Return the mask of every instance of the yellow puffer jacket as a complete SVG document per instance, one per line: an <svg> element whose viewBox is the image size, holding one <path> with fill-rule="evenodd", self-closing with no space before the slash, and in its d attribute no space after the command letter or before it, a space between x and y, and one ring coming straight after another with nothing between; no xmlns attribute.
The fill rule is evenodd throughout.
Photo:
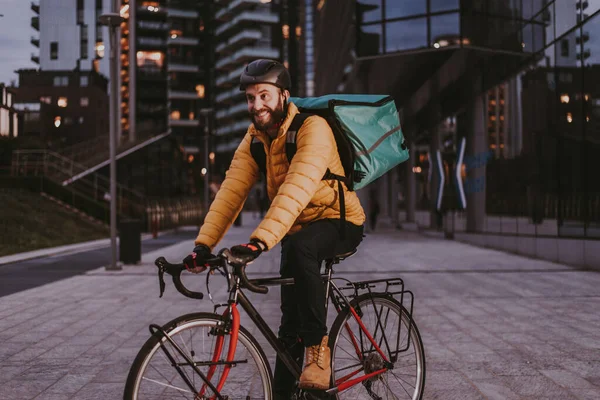
<svg viewBox="0 0 600 400"><path fill-rule="evenodd" d="M237 149L225 179L211 206L195 242L213 248L222 238L238 215L251 189L258 179L260 171L250 152L250 144L253 137L257 137L264 145L266 157L268 194L271 205L263 220L249 238L261 240L271 249L287 234L292 234L311 222L322 219L340 219L338 185L336 180L321 180L327 169L338 175L345 175L339 156L333 133L325 120L317 116L308 117L297 134L297 151L289 165L285 151L286 132L298 110L294 104L290 102L286 118L280 128L277 137L271 141L267 134L256 130L251 124L242 142ZM347 221L361 226L365 220L364 211L355 192L351 192L343 185L346 210L345 217Z"/></svg>

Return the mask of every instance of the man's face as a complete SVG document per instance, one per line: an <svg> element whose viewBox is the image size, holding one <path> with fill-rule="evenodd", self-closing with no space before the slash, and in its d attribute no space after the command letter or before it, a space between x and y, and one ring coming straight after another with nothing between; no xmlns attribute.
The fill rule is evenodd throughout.
<svg viewBox="0 0 600 400"><path fill-rule="evenodd" d="M284 108L288 95L287 91L282 92L278 87L270 84L257 84L246 87L246 97L248 106L248 110L252 118L255 128L265 132L274 127L284 117L285 113Z"/></svg>

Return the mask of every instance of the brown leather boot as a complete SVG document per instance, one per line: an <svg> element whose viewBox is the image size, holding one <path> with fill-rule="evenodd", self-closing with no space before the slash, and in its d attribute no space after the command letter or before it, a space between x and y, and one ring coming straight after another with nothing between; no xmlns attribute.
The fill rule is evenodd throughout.
<svg viewBox="0 0 600 400"><path fill-rule="evenodd" d="M321 341L320 345L311 346L306 348L306 352L305 367L300 377L299 384L299 388L304 389L317 389L324 390L329 389L330 385L331 369L331 362L330 349L328 346L328 336L324 336Z"/></svg>

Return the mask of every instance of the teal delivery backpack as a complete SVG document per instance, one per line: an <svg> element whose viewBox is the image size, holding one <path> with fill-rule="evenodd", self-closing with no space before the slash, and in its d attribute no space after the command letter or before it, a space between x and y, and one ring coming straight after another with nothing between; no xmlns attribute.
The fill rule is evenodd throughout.
<svg viewBox="0 0 600 400"><path fill-rule="evenodd" d="M409 152L401 129L399 117L393 97L384 95L339 94L310 98L290 98L290 102L294 103L302 114L316 114L326 119L333 131L336 141L345 173L344 181L349 190L360 190L396 166L409 158ZM295 135L292 136L295 144Z"/></svg>
<svg viewBox="0 0 600 400"><path fill-rule="evenodd" d="M322 180L337 179L340 193L340 207L341 221L345 220L345 207L341 182L343 181L349 190L356 191L364 187L409 158L409 151L402 132L398 113L393 98L386 95L343 94L304 98L291 97L289 101L294 103L300 111L293 120L288 129L286 140L286 155L290 163L296 151L296 135L305 120L311 115L318 115L326 119L334 134L345 176L334 175L328 169ZM251 153L262 173L266 174L266 155L262 144L255 137L251 145Z"/></svg>

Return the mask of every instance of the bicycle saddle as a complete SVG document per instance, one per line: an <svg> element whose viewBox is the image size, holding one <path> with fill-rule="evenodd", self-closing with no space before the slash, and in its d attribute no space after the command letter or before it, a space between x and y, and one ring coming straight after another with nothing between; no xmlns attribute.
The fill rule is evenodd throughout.
<svg viewBox="0 0 600 400"><path fill-rule="evenodd" d="M352 251L340 254L337 255L332 258L333 262L337 264L338 263L343 260L350 257L356 253L357 251L356 247L355 249L352 250Z"/></svg>

